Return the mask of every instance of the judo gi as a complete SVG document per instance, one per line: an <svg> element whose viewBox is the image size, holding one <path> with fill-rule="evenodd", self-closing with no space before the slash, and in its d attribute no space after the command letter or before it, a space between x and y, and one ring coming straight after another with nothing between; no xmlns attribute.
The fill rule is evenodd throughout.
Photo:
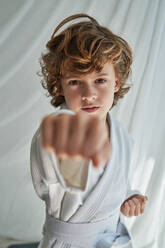
<svg viewBox="0 0 165 248"><path fill-rule="evenodd" d="M125 244L129 244L131 248L131 236L126 226L122 221L122 216L120 209L123 202L131 196L135 194L142 194L137 190L131 190L128 176L131 163L131 159L133 140L119 121L115 119L109 111L107 117L110 129L110 133L112 145L112 153L106 165L102 165L97 169L94 168L91 159L88 166L83 166L86 171L86 178L84 190L80 190L66 184L64 179L60 172L58 165L58 160L54 153L46 152L41 145L41 133L39 127L32 139L30 155L31 173L34 188L38 196L45 202L46 210L46 219L43 228L43 237L39 244L39 248L76 248L80 247L85 248L98 248L125 247ZM66 105L62 103L61 109L52 114L57 115L63 113L74 114L71 110L67 109Z"/></svg>

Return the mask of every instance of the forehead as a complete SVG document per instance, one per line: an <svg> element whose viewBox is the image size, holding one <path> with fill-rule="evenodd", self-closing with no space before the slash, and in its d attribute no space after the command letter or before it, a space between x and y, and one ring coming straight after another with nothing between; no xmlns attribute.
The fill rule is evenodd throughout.
<svg viewBox="0 0 165 248"><path fill-rule="evenodd" d="M95 70L91 72L83 74L82 73L78 73L66 72L64 75L63 79L67 80L68 79L74 77L85 77L83 76L87 77L85 76L89 77L88 76L92 77L93 75L93 77L100 76L115 76L115 73L113 64L110 62L108 62L104 64L103 67L99 72Z"/></svg>

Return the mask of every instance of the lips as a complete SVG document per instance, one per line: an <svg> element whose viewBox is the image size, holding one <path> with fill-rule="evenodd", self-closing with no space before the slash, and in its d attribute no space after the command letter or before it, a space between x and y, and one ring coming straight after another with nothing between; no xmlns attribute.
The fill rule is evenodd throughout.
<svg viewBox="0 0 165 248"><path fill-rule="evenodd" d="M90 107L86 107L81 109L84 111L89 112L94 112L100 108L98 107L94 107L96 106L92 107L94 106Z"/></svg>
<svg viewBox="0 0 165 248"><path fill-rule="evenodd" d="M82 109L97 108L99 108L99 106L89 105L86 106L85 105Z"/></svg>

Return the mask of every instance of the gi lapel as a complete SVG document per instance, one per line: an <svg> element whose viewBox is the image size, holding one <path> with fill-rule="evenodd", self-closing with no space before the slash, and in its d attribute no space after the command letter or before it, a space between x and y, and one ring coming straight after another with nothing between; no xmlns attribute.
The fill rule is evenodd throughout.
<svg viewBox="0 0 165 248"><path fill-rule="evenodd" d="M82 206L80 206L76 213L67 221L72 222L76 222L74 221L83 222L88 222L92 220L92 219L100 208L101 208L108 193L110 193L111 189L111 188L115 188L113 186L114 179L117 178L119 172L117 168L115 170L116 162L116 153L114 148L116 147L115 132L116 131L114 125L112 118L109 110L108 114L109 114L108 118L109 122L111 119L111 131L110 129L111 134L112 148L112 153L111 157L108 162L104 172L97 184L93 190L88 196L84 202Z"/></svg>

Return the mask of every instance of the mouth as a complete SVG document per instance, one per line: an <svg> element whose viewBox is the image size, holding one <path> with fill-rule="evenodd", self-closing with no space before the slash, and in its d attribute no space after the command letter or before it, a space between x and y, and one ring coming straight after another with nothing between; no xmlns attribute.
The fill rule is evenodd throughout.
<svg viewBox="0 0 165 248"><path fill-rule="evenodd" d="M86 107L82 108L82 110L90 113L90 112L94 112L98 110L99 108L100 107L93 106L91 107Z"/></svg>

